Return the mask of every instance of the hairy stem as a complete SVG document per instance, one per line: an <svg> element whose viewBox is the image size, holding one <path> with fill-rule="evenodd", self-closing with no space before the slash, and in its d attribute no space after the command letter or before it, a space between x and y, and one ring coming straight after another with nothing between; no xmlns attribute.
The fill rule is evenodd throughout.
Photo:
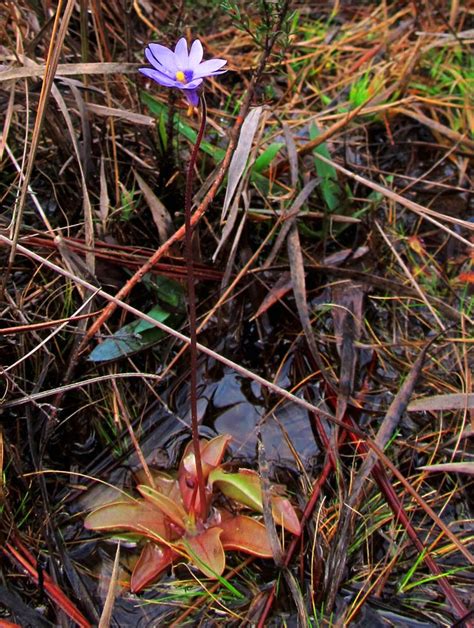
<svg viewBox="0 0 474 628"><path fill-rule="evenodd" d="M199 441L197 405L197 330L195 284L192 239L194 229L191 219L193 179L199 147L203 137L206 124L207 110L204 96L200 95L200 101L201 121L199 131L191 155L188 167L185 192L185 248L187 273L188 303L190 348L190 396L191 422L193 446L196 463L200 507L197 517L203 517L205 505L205 490Z"/></svg>

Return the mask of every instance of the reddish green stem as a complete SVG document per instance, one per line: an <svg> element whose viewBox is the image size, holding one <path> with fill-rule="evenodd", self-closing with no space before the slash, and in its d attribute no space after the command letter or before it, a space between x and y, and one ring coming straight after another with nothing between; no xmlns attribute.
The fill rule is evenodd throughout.
<svg viewBox="0 0 474 628"><path fill-rule="evenodd" d="M193 228L191 221L192 199L194 172L200 145L203 137L206 124L207 110L204 96L200 95L200 102L201 121L197 137L191 155L188 167L185 192L185 245L187 276L190 350L190 401L192 437L196 466L200 507L197 513L198 518L203 518L206 501L205 488L199 442L198 418L197 407L197 325L196 312L195 281L192 244Z"/></svg>

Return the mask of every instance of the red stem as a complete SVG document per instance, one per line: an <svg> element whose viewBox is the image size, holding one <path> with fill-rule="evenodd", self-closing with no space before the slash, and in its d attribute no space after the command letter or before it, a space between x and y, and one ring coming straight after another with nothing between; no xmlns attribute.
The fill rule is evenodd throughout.
<svg viewBox="0 0 474 628"><path fill-rule="evenodd" d="M190 351L190 367L191 371L190 382L190 400L192 437L196 466L199 496L199 508L197 514L199 518L203 518L206 503L205 488L199 442L197 403L197 331L195 281L192 244L193 226L191 221L192 199L194 172L200 145L203 137L206 124L207 110L204 96L200 95L201 110L201 122L197 137L191 155L187 172L185 194L185 246L187 277L188 296Z"/></svg>
<svg viewBox="0 0 474 628"><path fill-rule="evenodd" d="M49 597L81 628L91 628L91 625L78 609L54 582L47 572L43 572L43 578L44 588ZM19 565L24 568L37 585L39 580L36 561L26 548L25 548L17 541L18 550L14 548L8 541L4 546L0 546L0 549L7 557L15 559Z"/></svg>

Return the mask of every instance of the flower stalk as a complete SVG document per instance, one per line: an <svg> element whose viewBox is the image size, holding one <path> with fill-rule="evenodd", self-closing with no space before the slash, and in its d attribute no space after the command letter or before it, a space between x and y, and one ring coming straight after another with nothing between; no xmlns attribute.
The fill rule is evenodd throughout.
<svg viewBox="0 0 474 628"><path fill-rule="evenodd" d="M195 282L193 254L193 226L191 221L192 197L194 174L199 149L205 130L207 114L207 109L204 96L200 94L200 125L197 137L193 148L188 166L185 191L185 245L187 276L190 349L190 399L191 419L192 439L196 465L196 472L199 495L200 512L196 513L201 519L205 514L202 510L206 502L205 495L205 485L202 468L202 463L199 442L199 437L197 403L197 328Z"/></svg>
<svg viewBox="0 0 474 628"><path fill-rule="evenodd" d="M201 92L203 80L226 72L223 67L228 61L216 58L203 61L203 47L198 39L194 41L189 49L185 38L181 37L176 44L174 51L160 44L150 43L145 50L145 56L152 67L140 68L141 73L161 85L170 88L176 88L182 91L192 109L200 105L201 122L197 138L191 154L187 172L185 192L185 249L187 272L190 349L190 402L192 439L195 459L197 483L193 495L193 504L198 503L195 513L199 521L205 519L206 490L199 444L197 405L197 334L195 284L192 241L193 229L191 210L194 173L199 149L205 130L207 110L205 100Z"/></svg>

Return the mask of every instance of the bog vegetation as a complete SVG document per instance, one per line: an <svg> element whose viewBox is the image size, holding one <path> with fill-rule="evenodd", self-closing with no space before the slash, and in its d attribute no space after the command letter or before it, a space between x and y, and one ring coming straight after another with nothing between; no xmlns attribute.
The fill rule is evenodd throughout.
<svg viewBox="0 0 474 628"><path fill-rule="evenodd" d="M472 474L474 272L473 153L473 12L464 1L304 2L297 0L206 0L169 2L68 0L8 0L0 5L0 190L1 320L0 509L0 624L24 626L81 625L346 625L471 626L473 581ZM200 40L190 50L190 67L181 67L185 45Z"/></svg>

